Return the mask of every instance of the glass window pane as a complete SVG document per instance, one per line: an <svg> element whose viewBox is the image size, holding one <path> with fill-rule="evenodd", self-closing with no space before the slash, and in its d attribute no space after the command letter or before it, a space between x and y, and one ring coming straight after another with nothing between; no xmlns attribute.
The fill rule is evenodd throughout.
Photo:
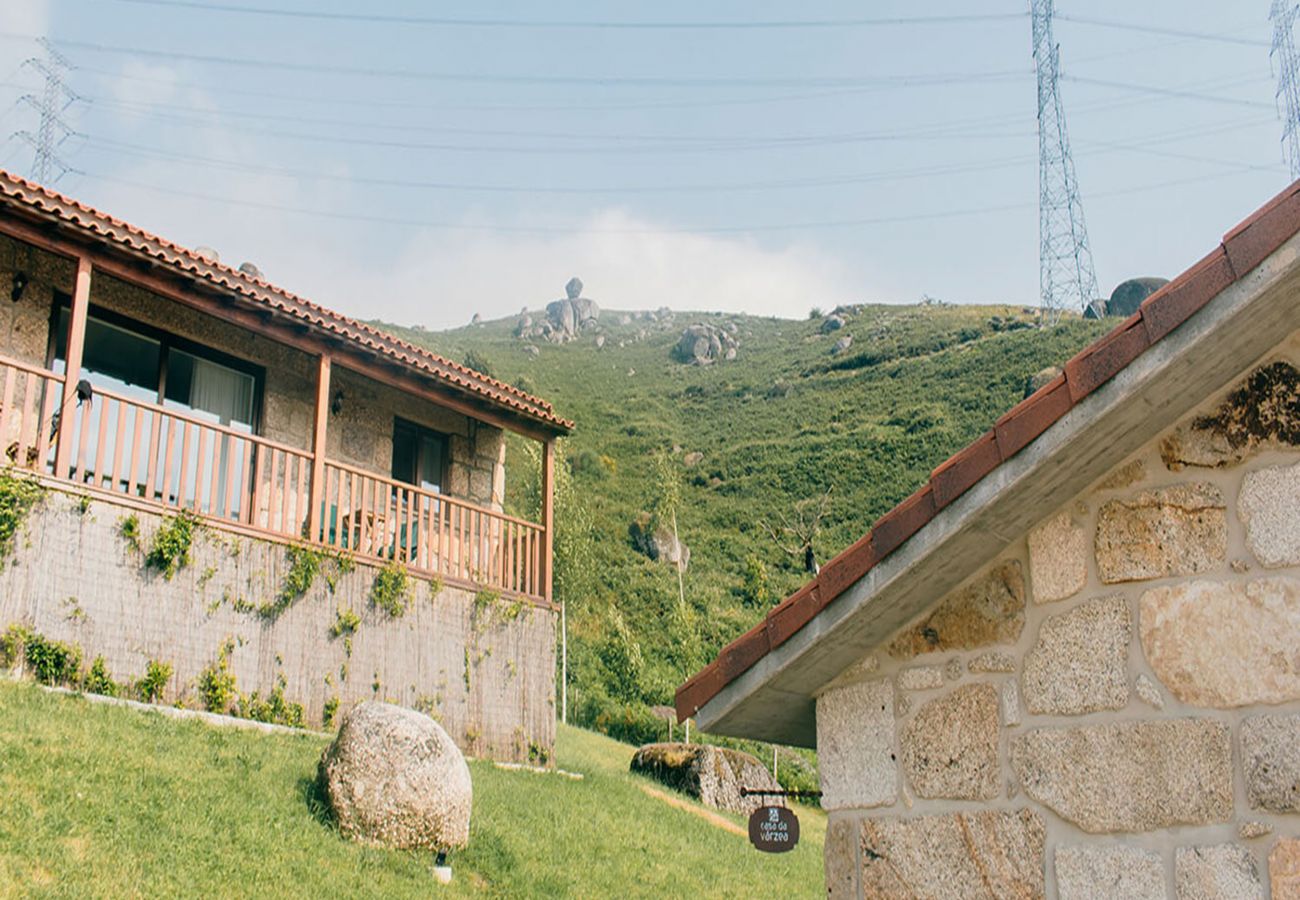
<svg viewBox="0 0 1300 900"><path fill-rule="evenodd" d="M157 400L160 346L158 341L90 316L87 321L81 375L95 387L121 394L131 399L153 402ZM66 365L66 339L70 312L67 308L61 308L58 320L54 371L62 373Z"/></svg>
<svg viewBox="0 0 1300 900"><path fill-rule="evenodd" d="M173 349L169 351L164 406L188 410L198 417L246 432L252 431L255 380L251 375L181 350Z"/></svg>

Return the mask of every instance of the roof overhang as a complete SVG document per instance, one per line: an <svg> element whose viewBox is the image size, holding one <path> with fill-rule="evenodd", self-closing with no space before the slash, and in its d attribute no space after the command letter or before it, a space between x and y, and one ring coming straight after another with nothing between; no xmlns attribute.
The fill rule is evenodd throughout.
<svg viewBox="0 0 1300 900"><path fill-rule="evenodd" d="M1237 278L1179 326L1161 338L1022 449L933 516L928 523L816 614L799 630L708 699L693 716L701 730L798 746L816 746L815 695L831 680L966 579L1047 516L1107 473L1114 465L1180 419L1262 357L1300 326L1300 236L1292 236L1247 273Z"/></svg>
<svg viewBox="0 0 1300 900"><path fill-rule="evenodd" d="M200 309L275 340L315 353L329 353L338 363L380 381L423 396L471 416L542 441L570 433L574 424L556 415L547 402L364 323L342 315L258 278L209 259L62 195L0 170L0 233L62 256L88 256L100 272Z"/></svg>

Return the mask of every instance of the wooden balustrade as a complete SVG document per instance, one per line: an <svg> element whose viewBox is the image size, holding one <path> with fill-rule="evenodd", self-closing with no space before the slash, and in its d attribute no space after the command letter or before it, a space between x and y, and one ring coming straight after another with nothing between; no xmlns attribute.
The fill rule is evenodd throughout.
<svg viewBox="0 0 1300 900"><path fill-rule="evenodd" d="M398 560L415 571L535 597L545 597L545 532L539 525L339 463L324 461L319 533L309 534L313 454L181 412L100 389L86 402L73 395L65 403L61 375L0 356L0 444L6 464L124 495L282 537L302 539L375 560ZM65 471L56 472L54 448L57 440L72 442Z"/></svg>
<svg viewBox="0 0 1300 900"><path fill-rule="evenodd" d="M537 597L542 595L542 529L538 525L329 460L325 464L321 533L314 538L325 545L380 559L396 559L416 570Z"/></svg>

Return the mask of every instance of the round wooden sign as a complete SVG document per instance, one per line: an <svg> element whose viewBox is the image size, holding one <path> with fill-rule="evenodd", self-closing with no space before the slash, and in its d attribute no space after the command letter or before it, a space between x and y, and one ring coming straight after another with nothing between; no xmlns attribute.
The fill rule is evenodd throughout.
<svg viewBox="0 0 1300 900"><path fill-rule="evenodd" d="M750 816L748 830L751 843L760 851L774 853L786 852L793 849L799 841L799 822L793 811L787 807L765 806L759 808Z"/></svg>

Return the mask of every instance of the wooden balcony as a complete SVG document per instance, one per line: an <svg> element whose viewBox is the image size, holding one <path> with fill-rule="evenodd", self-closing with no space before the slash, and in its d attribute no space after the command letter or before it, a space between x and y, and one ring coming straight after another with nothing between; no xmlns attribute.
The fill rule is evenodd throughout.
<svg viewBox="0 0 1300 900"><path fill-rule="evenodd" d="M369 472L174 409L98 389L88 398L78 398L74 389L65 393L65 376L0 355L0 443L6 464L99 493L111 494L167 512L188 511L219 527L276 539L309 543L375 562L398 561L419 575L549 602L547 534L543 526Z"/></svg>

